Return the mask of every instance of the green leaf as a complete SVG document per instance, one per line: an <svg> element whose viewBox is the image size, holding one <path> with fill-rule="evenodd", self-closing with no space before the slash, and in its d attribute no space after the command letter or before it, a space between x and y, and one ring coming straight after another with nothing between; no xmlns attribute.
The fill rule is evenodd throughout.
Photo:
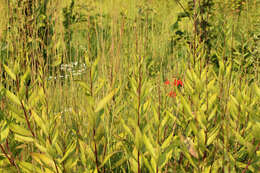
<svg viewBox="0 0 260 173"><path fill-rule="evenodd" d="M219 126L220 125L217 126L211 130L211 133L210 131L208 135L207 146L209 145L214 141L217 136L219 132L219 128L220 130Z"/></svg>
<svg viewBox="0 0 260 173"><path fill-rule="evenodd" d="M203 129L200 129L199 134L198 132L198 137L200 138L198 138L201 146L204 148L206 137L205 133Z"/></svg>
<svg viewBox="0 0 260 173"><path fill-rule="evenodd" d="M41 145L36 141L34 141L35 146L41 151L41 152L46 153L47 151L46 147L45 147Z"/></svg>
<svg viewBox="0 0 260 173"><path fill-rule="evenodd" d="M207 86L208 90L214 90L215 86L215 79L214 79L210 81Z"/></svg>
<svg viewBox="0 0 260 173"><path fill-rule="evenodd" d="M220 172L219 169L221 167L222 163L222 159L221 158L219 159L214 161L214 162L211 168L212 173L216 173Z"/></svg>
<svg viewBox="0 0 260 173"><path fill-rule="evenodd" d="M102 168L110 158L111 157L116 153L118 153L118 151L114 151L114 152L109 153L105 158L102 163L99 167L100 168Z"/></svg>
<svg viewBox="0 0 260 173"><path fill-rule="evenodd" d="M9 127L6 122L2 125L0 136L0 144L3 143L8 136L9 132Z"/></svg>
<svg viewBox="0 0 260 173"><path fill-rule="evenodd" d="M197 169L197 165L191 156L188 152L184 151L183 153L184 155L188 160L192 166L196 169Z"/></svg>
<svg viewBox="0 0 260 173"><path fill-rule="evenodd" d="M142 158L144 161L145 166L148 168L150 173L153 173L154 172L151 166L149 161L148 161L144 155L142 155Z"/></svg>
<svg viewBox="0 0 260 173"><path fill-rule="evenodd" d="M85 146L86 144L81 140L77 141L79 142L80 150L80 157L82 162L85 167L87 163L85 152Z"/></svg>
<svg viewBox="0 0 260 173"><path fill-rule="evenodd" d="M215 116L217 111L217 107L216 105L214 109L213 107L213 109L209 115L208 119L209 123Z"/></svg>
<svg viewBox="0 0 260 173"><path fill-rule="evenodd" d="M99 95L97 94L101 92L100 91L103 87L105 83L105 81L104 80L100 80L99 82L98 80L98 84L95 88L94 96Z"/></svg>
<svg viewBox="0 0 260 173"><path fill-rule="evenodd" d="M123 119L121 119L121 122L124 129L133 139L134 136L131 130L125 123Z"/></svg>
<svg viewBox="0 0 260 173"><path fill-rule="evenodd" d="M156 158L156 154L157 155L152 144L151 143L148 137L144 134L143 138L144 142L144 143L146 147L150 153L152 157Z"/></svg>
<svg viewBox="0 0 260 173"><path fill-rule="evenodd" d="M86 83L82 81L78 81L77 83L83 88L85 89L88 95L90 95L90 88Z"/></svg>
<svg viewBox="0 0 260 173"><path fill-rule="evenodd" d="M153 169L153 171L151 172L156 172L157 166L156 160L153 158L151 158L151 165Z"/></svg>
<svg viewBox="0 0 260 173"><path fill-rule="evenodd" d="M31 153L32 158L38 162L39 164L43 165L44 164L50 166L54 165L53 164L53 160L47 156L45 155L47 154L35 153Z"/></svg>
<svg viewBox="0 0 260 173"><path fill-rule="evenodd" d="M26 71L24 74L21 78L21 82L26 84L28 81L30 77L31 71L30 67L29 69L28 67Z"/></svg>
<svg viewBox="0 0 260 173"><path fill-rule="evenodd" d="M6 97L8 98L14 103L19 106L21 106L21 103L18 97L8 90L6 90Z"/></svg>
<svg viewBox="0 0 260 173"><path fill-rule="evenodd" d="M170 145L172 141L173 135L169 135L166 140L165 140L161 146L162 149L164 149Z"/></svg>
<svg viewBox="0 0 260 173"><path fill-rule="evenodd" d="M207 122L204 114L205 113L197 112L197 121L201 127L205 130L206 130L206 126Z"/></svg>
<svg viewBox="0 0 260 173"><path fill-rule="evenodd" d="M260 122L256 122L253 127L252 132L252 133L254 136L256 140L260 140Z"/></svg>
<svg viewBox="0 0 260 173"><path fill-rule="evenodd" d="M90 159L94 164L95 160L95 155L93 151L89 145L85 145L85 152L87 153L88 159ZM92 140L92 145L94 145L94 143Z"/></svg>
<svg viewBox="0 0 260 173"><path fill-rule="evenodd" d="M184 111L185 109L188 114L190 116L194 118L194 115L192 113L191 108L183 96L181 94L180 99L181 97L181 102L184 108Z"/></svg>
<svg viewBox="0 0 260 173"><path fill-rule="evenodd" d="M240 144L245 145L243 146L247 147L249 154L250 156L252 154L254 146L253 148L253 146L250 142L245 140L238 132L233 129L232 130L232 131L234 135Z"/></svg>
<svg viewBox="0 0 260 173"><path fill-rule="evenodd" d="M19 167L21 168L22 172L35 172L39 173L43 171L40 169L40 168L33 164L28 162L21 161L20 163L19 161Z"/></svg>
<svg viewBox="0 0 260 173"><path fill-rule="evenodd" d="M138 151L136 147L134 147L132 151L130 159L129 158L131 170L134 172L138 172L138 170L137 157Z"/></svg>
<svg viewBox="0 0 260 173"><path fill-rule="evenodd" d="M136 148L140 150L142 146L143 142L143 139L142 134L139 127L137 125L135 128L135 144Z"/></svg>
<svg viewBox="0 0 260 173"><path fill-rule="evenodd" d="M228 78L230 74L232 67L231 65L233 64L229 63L230 64L226 67L226 71L225 78Z"/></svg>
<svg viewBox="0 0 260 173"><path fill-rule="evenodd" d="M28 137L17 134L15 134L14 137L16 141L23 142L32 142L35 140L31 137Z"/></svg>
<svg viewBox="0 0 260 173"><path fill-rule="evenodd" d="M78 157L68 157L66 160L65 166L64 166L66 170L72 170L70 169L75 168L78 161Z"/></svg>
<svg viewBox="0 0 260 173"><path fill-rule="evenodd" d="M213 103L216 101L218 94L219 93L216 93L214 94L210 97L208 102L209 108L207 109L211 110L212 106L216 105Z"/></svg>
<svg viewBox="0 0 260 173"><path fill-rule="evenodd" d="M16 80L16 75L14 73L8 66L4 65L3 65L6 72L15 82Z"/></svg>
<svg viewBox="0 0 260 173"><path fill-rule="evenodd" d="M59 143L57 142L55 143L54 144L55 148L57 152L59 155L63 155L63 152L61 148ZM58 131L58 130L57 129L57 131Z"/></svg>
<svg viewBox="0 0 260 173"><path fill-rule="evenodd" d="M89 66L90 68L91 63L90 62L89 57L90 56L86 55L83 57L85 58L85 62L88 68Z"/></svg>
<svg viewBox="0 0 260 173"><path fill-rule="evenodd" d="M45 125L45 124L41 118L41 117L38 116L35 111L32 111L32 116L33 116L35 121L40 128L42 129L46 136L47 135L48 135L46 126Z"/></svg>
<svg viewBox="0 0 260 173"><path fill-rule="evenodd" d="M166 158L166 152L163 152L162 154L161 152L158 158L158 166L159 168L166 164L165 162L167 161Z"/></svg>
<svg viewBox="0 0 260 173"><path fill-rule="evenodd" d="M63 157L60 161L60 163L61 163L68 158L68 156L74 152L76 147L76 142L72 142L68 147L68 148L65 153Z"/></svg>
<svg viewBox="0 0 260 173"><path fill-rule="evenodd" d="M161 169L167 164L169 160L172 156L173 148L172 146L169 146L165 151L160 154L158 161L158 167Z"/></svg>
<svg viewBox="0 0 260 173"><path fill-rule="evenodd" d="M55 59L52 64L53 67L55 67L61 64L62 60L61 56L59 54L57 55L56 55Z"/></svg>
<svg viewBox="0 0 260 173"><path fill-rule="evenodd" d="M34 107L39 101L45 97L45 96L43 88L38 89L34 90L30 96L28 102L28 104L30 107Z"/></svg>
<svg viewBox="0 0 260 173"><path fill-rule="evenodd" d="M11 124L10 125L10 129L15 133L20 135L32 137L32 135L30 131L20 126L13 123Z"/></svg>
<svg viewBox="0 0 260 173"><path fill-rule="evenodd" d="M113 97L115 93L116 93L118 89L115 89L111 92L97 104L97 106L95 110L95 112L99 112Z"/></svg>
<svg viewBox="0 0 260 173"><path fill-rule="evenodd" d="M100 56L97 56L97 57L91 67L91 78L93 81L98 71L97 68L99 60L100 60Z"/></svg>
<svg viewBox="0 0 260 173"><path fill-rule="evenodd" d="M254 93L259 97L260 97L260 90L256 83L253 84Z"/></svg>
<svg viewBox="0 0 260 173"><path fill-rule="evenodd" d="M210 173L211 167L212 166L207 166L203 169L202 173Z"/></svg>

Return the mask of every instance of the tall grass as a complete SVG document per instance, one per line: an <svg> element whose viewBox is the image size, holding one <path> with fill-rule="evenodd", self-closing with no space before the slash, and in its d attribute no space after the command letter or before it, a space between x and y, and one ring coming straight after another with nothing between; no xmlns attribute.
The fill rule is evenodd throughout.
<svg viewBox="0 0 260 173"><path fill-rule="evenodd" d="M0 28L0 69L1 73L0 96L0 171L5 172L155 172L259 172L260 120L259 58L260 36L260 0L220 1L216 0L203 1L199 0L179 1L158 0L94 1L73 0L67 1L49 0L8 1L0 0L1 15ZM177 80L182 81L182 85L176 85Z"/></svg>

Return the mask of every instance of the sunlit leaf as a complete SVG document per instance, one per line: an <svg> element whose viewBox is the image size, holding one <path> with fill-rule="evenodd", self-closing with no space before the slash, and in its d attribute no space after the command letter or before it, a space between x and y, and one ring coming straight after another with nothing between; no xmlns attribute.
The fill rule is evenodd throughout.
<svg viewBox="0 0 260 173"><path fill-rule="evenodd" d="M39 173L43 171L40 169L40 168L33 164L28 162L22 161L20 163L19 161L19 166L22 170L24 172L29 172L27 173L31 172L35 172Z"/></svg>
<svg viewBox="0 0 260 173"><path fill-rule="evenodd" d="M60 161L60 163L61 163L68 158L68 157L71 153L75 152L76 144L76 142L72 142L67 148L65 153L63 157Z"/></svg>
<svg viewBox="0 0 260 173"><path fill-rule="evenodd" d="M38 153L31 153L32 158L38 162L38 163L42 165L45 164L49 166L52 166L53 164L53 160L44 154Z"/></svg>
<svg viewBox="0 0 260 173"><path fill-rule="evenodd" d="M6 72L15 82L16 80L16 76L12 70L7 66L5 64L3 65Z"/></svg>
<svg viewBox="0 0 260 173"><path fill-rule="evenodd" d="M0 124L2 125L0 133L0 144L4 142L8 136L9 132L9 125L8 127L7 123L3 123L5 124Z"/></svg>
<svg viewBox="0 0 260 173"><path fill-rule="evenodd" d="M53 67L59 66L61 64L62 60L61 56L60 55L56 55L56 56L52 64Z"/></svg>
<svg viewBox="0 0 260 173"><path fill-rule="evenodd" d="M48 135L47 129L44 122L41 117L38 116L35 111L32 111L32 116L33 114L34 119L38 126L42 129L46 136L47 135Z"/></svg>
<svg viewBox="0 0 260 173"><path fill-rule="evenodd" d="M32 133L28 130L24 128L21 126L17 125L13 123L10 124L10 129L15 133L19 134L20 135L31 137L32 137Z"/></svg>
<svg viewBox="0 0 260 173"><path fill-rule="evenodd" d="M217 126L211 130L208 135L207 145L210 145L216 138L219 132L219 128L220 130L219 126Z"/></svg>
<svg viewBox="0 0 260 173"><path fill-rule="evenodd" d="M28 137L17 134L15 134L14 137L14 139L20 142L32 142L35 140L31 137Z"/></svg>
<svg viewBox="0 0 260 173"><path fill-rule="evenodd" d="M118 153L118 151L114 151L114 152L107 154L103 161L101 165L98 166L101 168L107 163L107 162L114 154Z"/></svg>
<svg viewBox="0 0 260 173"><path fill-rule="evenodd" d="M14 103L19 106L21 106L21 103L18 97L11 92L7 90L6 89L6 94L7 98L8 98Z"/></svg>
<svg viewBox="0 0 260 173"><path fill-rule="evenodd" d="M95 112L99 112L113 97L114 95L118 90L119 89L115 89L111 92L97 104L97 106L95 110Z"/></svg>
<svg viewBox="0 0 260 173"><path fill-rule="evenodd" d="M156 152L151 142L150 143L150 139L145 135L143 137L144 143L146 147L152 156L152 157L156 158Z"/></svg>

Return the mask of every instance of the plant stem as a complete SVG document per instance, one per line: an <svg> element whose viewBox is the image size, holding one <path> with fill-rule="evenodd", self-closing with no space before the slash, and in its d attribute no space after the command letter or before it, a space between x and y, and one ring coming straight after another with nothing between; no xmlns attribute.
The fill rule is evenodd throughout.
<svg viewBox="0 0 260 173"><path fill-rule="evenodd" d="M93 130L93 134L94 146L95 160L96 164L97 172L99 172L99 168L98 159L97 147L94 137L95 139L95 134L96 132L94 127Z"/></svg>
<svg viewBox="0 0 260 173"><path fill-rule="evenodd" d="M247 165L242 172L243 173L245 173L250 165L251 164L251 160L249 160L247 164ZM259 150L260 144L260 142L259 142L256 148L255 152Z"/></svg>
<svg viewBox="0 0 260 173"><path fill-rule="evenodd" d="M31 132L33 137L35 137L35 135L31 127L31 124L30 124L28 116L23 103L24 102L20 101L22 109L23 109L24 114L27 124L28 127Z"/></svg>
<svg viewBox="0 0 260 173"><path fill-rule="evenodd" d="M17 165L14 160L13 158L12 160L12 158L8 156L7 152L6 152L1 144L0 143L0 147L3 153L9 161L12 166L16 167L17 171L20 173L19 167Z"/></svg>

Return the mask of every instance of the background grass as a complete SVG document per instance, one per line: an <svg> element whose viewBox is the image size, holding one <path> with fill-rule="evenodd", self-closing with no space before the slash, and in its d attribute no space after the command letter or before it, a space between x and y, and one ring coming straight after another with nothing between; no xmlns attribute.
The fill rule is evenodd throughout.
<svg viewBox="0 0 260 173"><path fill-rule="evenodd" d="M260 120L259 100L260 94L259 84L260 10L260 1L254 0L220 1L216 0L202 1L138 0L123 0L70 1L46 0L8 1L0 0L0 70L1 74L0 95L1 106L0 113L1 132L0 137L0 168L2 172L183 172L259 172ZM183 86L174 85L175 80L183 81Z"/></svg>

